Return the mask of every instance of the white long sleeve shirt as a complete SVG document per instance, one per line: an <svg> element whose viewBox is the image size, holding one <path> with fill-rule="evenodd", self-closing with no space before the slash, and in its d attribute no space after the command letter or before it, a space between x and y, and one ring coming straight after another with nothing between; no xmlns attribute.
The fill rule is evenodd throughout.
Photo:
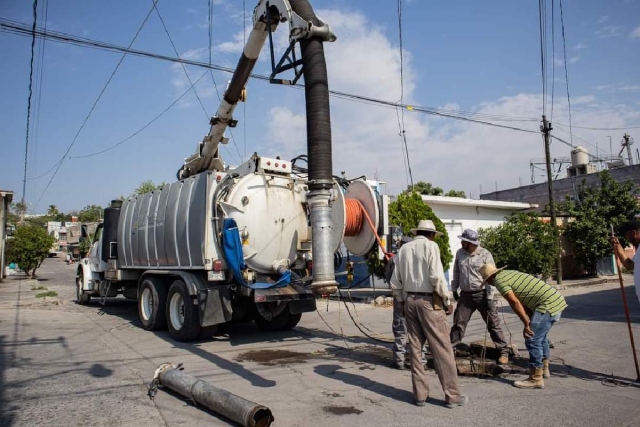
<svg viewBox="0 0 640 427"><path fill-rule="evenodd" d="M442 297L445 307L450 306L450 294L448 290L441 260L439 247L436 243L423 236L417 236L413 241L403 245L396 256L394 272L391 281L392 294L400 301L404 301L407 292L436 293Z"/></svg>

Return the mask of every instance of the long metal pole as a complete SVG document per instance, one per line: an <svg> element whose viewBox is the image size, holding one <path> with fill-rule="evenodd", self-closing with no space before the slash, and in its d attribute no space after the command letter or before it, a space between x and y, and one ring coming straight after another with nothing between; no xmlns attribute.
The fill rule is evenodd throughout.
<svg viewBox="0 0 640 427"><path fill-rule="evenodd" d="M245 427L267 427L271 425L274 418L269 408L243 398L184 373L179 369L170 364L163 364L158 368L154 381L159 380L158 384L168 388L197 403ZM149 395L153 398L154 393Z"/></svg>
<svg viewBox="0 0 640 427"><path fill-rule="evenodd" d="M542 123L541 130L544 135L544 140L547 176L548 192L551 220L558 244L558 251L556 257L556 284L562 284L562 278L561 244L560 234L558 228L556 216L555 205L553 194L553 184L551 167L550 148L550 131L552 130L551 123L546 120L546 116L542 114Z"/></svg>
<svg viewBox="0 0 640 427"><path fill-rule="evenodd" d="M640 369L636 351L633 333L631 323L629 311L627 303L626 294L624 288L624 284L622 275L621 270L616 260L616 264L622 297L623 305L624 310L628 328L631 346L632 348L635 366L637 378L636 381L640 381ZM613 225L611 223L611 236L615 237ZM615 245L612 244L612 248L614 252L614 256L617 261L617 257L615 254Z"/></svg>

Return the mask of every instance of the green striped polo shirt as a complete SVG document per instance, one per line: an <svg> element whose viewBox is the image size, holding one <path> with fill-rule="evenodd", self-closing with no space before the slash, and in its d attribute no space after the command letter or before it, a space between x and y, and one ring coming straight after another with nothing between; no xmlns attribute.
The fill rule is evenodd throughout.
<svg viewBox="0 0 640 427"><path fill-rule="evenodd" d="M506 295L509 291L513 291L515 295L524 307L528 308L529 310L543 313L548 312L554 316L563 310L568 306L564 298L555 288L531 275L513 270L504 270L497 273L494 281L494 285L502 295Z"/></svg>

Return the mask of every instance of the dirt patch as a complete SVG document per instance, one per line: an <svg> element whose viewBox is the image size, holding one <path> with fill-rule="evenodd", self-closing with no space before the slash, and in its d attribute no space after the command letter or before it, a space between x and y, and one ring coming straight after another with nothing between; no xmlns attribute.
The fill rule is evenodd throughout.
<svg viewBox="0 0 640 427"><path fill-rule="evenodd" d="M357 414L361 414L363 411L356 408L352 406L345 407L339 406L326 406L322 408L325 412L330 413L334 415L344 415Z"/></svg>
<svg viewBox="0 0 640 427"><path fill-rule="evenodd" d="M309 353L303 353L284 350L252 350L240 354L235 359L240 362L249 361L268 366L283 365L293 363L306 363L307 360L313 357L313 355Z"/></svg>
<svg viewBox="0 0 640 427"><path fill-rule="evenodd" d="M335 361L341 361L354 362L358 365L387 365L391 362L392 358L391 350L385 347L369 346L360 346L362 347L342 348L330 348L325 351L309 353L296 352L285 350L253 350L241 353L234 359L239 362L243 362L247 361L269 366L293 364L294 363L305 363L311 359L327 359ZM375 366L368 366L360 369L375 369Z"/></svg>

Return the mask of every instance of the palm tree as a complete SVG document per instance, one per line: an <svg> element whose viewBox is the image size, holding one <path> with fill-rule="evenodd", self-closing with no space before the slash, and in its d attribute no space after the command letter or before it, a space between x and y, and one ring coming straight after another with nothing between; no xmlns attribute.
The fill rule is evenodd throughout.
<svg viewBox="0 0 640 427"><path fill-rule="evenodd" d="M59 213L59 211L55 205L49 205L47 213L48 216L54 217L58 215Z"/></svg>

